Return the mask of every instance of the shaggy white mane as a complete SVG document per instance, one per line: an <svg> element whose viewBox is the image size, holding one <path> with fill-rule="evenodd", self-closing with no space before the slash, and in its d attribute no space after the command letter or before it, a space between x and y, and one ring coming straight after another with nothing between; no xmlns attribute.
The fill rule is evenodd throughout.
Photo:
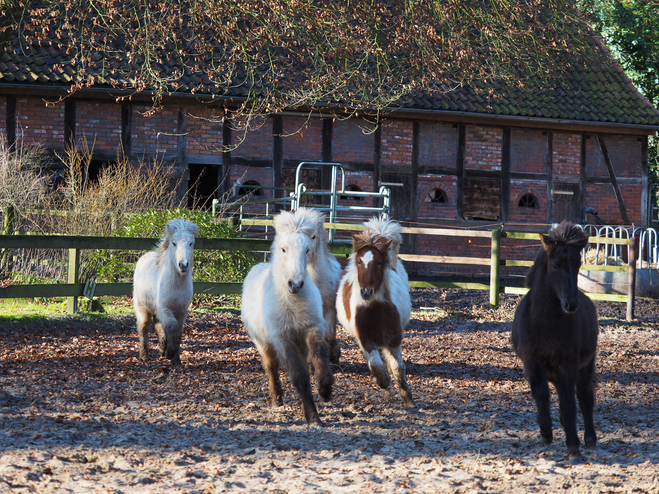
<svg viewBox="0 0 659 494"><path fill-rule="evenodd" d="M300 208L293 212L283 211L275 217L274 221L275 225L275 230L279 233L295 232L296 231L304 233L311 238L318 230L318 224L322 226L324 217L319 211L308 208Z"/></svg>
<svg viewBox="0 0 659 494"><path fill-rule="evenodd" d="M399 254L399 250L403 240L402 237L402 228L399 223L385 218L384 216L372 218L364 223L365 229L371 232L392 240L389 250L389 265L395 270L397 266L397 259Z"/></svg>

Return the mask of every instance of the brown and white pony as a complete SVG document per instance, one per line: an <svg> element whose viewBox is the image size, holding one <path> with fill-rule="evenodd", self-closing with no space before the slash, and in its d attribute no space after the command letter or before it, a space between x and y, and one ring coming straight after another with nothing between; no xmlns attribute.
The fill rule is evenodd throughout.
<svg viewBox="0 0 659 494"><path fill-rule="evenodd" d="M396 257L402 238L400 224L384 219L373 219L366 223L364 231L353 236L353 252L339 285L337 297L337 313L340 324L355 337L379 386L389 394L390 376L398 383L405 406L415 406L406 380L405 365L402 356L403 331L408 326L411 310L408 277L403 264Z"/></svg>

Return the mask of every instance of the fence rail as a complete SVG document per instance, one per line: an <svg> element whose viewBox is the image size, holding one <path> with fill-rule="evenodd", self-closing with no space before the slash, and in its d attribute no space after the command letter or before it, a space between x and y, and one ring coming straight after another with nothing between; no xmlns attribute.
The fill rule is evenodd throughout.
<svg viewBox="0 0 659 494"><path fill-rule="evenodd" d="M16 285L0 288L0 298L63 297L67 297L67 313L77 312L77 298L85 294L85 284L78 279L80 251L89 249L146 250L152 249L157 244L158 238L102 237L45 235L0 235L0 249L69 249L68 283L45 285ZM491 231L403 227L403 233L419 235L433 235L489 238L491 242L491 257L470 257L400 254L402 261L490 266L490 284L481 283L441 281L410 281L410 287L430 287L490 290L490 305L498 306L500 293L513 294L523 294L528 290L518 287L500 286L500 266L531 266L533 261L525 260L501 259L501 239L524 240L538 240L538 233L509 232L496 229ZM239 250L257 252L266 252L270 250L271 240L198 238L195 245L196 250ZM242 284L230 282L194 282L194 291L198 294L240 294ZM94 290L96 296L123 296L132 294L132 283L97 283ZM628 267L583 264L581 271L591 271L630 272L635 269L635 264ZM632 239L589 237L589 242L595 244L629 245ZM591 299L624 302L629 302L628 295L616 295L587 293ZM334 255L347 256L352 250L349 244L330 244L330 250ZM326 223L325 227L351 231L363 231L363 225ZM273 226L272 220L244 220L244 225ZM633 312L633 290L630 290L632 307Z"/></svg>

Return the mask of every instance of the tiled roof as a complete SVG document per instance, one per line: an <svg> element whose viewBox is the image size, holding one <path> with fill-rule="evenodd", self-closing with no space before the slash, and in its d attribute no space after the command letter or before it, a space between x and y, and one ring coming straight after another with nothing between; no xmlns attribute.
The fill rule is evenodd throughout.
<svg viewBox="0 0 659 494"><path fill-rule="evenodd" d="M551 78L526 85L524 89L517 87L502 88L478 82L432 94L422 88L415 91L397 105L398 109L463 112L479 115L545 118L611 124L645 125L659 128L659 111L640 94L623 71L597 39L593 38L592 60L585 64L565 64L568 68L561 75L560 82L553 87ZM75 63L74 58L54 39L28 44L14 36L0 48L0 92L3 84L24 85L34 88L70 87L83 78L93 78L95 87L134 88L137 81L127 72L116 68L131 66L131 62L122 51L120 42L114 42L112 57L101 58L99 54L91 54L92 65ZM171 81L164 91L176 94L187 93L214 95L221 97L246 97L255 95L243 84L244 72L238 70L228 88L211 80L204 68L212 56L187 56L182 62L163 49L158 61L151 64L151 69L158 72L161 77ZM147 90L155 88L138 88Z"/></svg>

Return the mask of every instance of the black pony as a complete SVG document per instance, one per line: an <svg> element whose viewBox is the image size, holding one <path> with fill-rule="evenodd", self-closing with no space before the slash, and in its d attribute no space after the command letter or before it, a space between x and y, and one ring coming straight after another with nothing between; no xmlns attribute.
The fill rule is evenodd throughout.
<svg viewBox="0 0 659 494"><path fill-rule="evenodd" d="M581 261L581 253L588 243L588 237L579 227L564 221L547 235L541 235L543 247L526 278L526 285L530 290L523 298L516 310L512 327L512 346L522 362L537 408L537 419L543 441L548 444L553 441L552 422L550 415L550 393L548 381L554 383L559 399L560 419L565 432L569 458L572 463L582 462L576 425L575 387L585 425L584 440L586 447L595 446L597 439L593 422L595 358L597 349L598 323L596 308L590 299L577 289L577 279Z"/></svg>

